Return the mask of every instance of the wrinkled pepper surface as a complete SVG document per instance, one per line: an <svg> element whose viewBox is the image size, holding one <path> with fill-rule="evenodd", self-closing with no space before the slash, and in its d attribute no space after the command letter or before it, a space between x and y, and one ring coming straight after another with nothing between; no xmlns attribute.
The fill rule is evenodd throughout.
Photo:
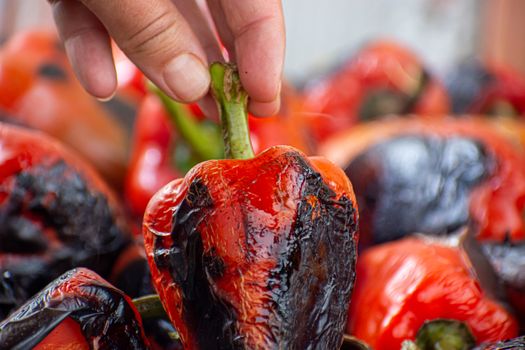
<svg viewBox="0 0 525 350"><path fill-rule="evenodd" d="M10 349L62 350L73 349L77 350L100 349L148 349L148 344L142 329L142 322L139 314L128 297L92 271L83 268L79 268L67 272L55 280L21 307L0 323L0 349Z"/></svg>
<svg viewBox="0 0 525 350"><path fill-rule="evenodd" d="M425 237L409 237L402 240L385 244L370 248L360 255L358 264L356 289L352 298L349 320L347 331L377 349L399 349L404 339L412 340L422 325L427 321L438 319L450 319L464 322L471 330L477 343L500 340L515 337L518 331L517 320L495 299L499 294L495 288L493 276L487 275L491 270L480 251L471 252L453 239L448 242Z"/></svg>
<svg viewBox="0 0 525 350"><path fill-rule="evenodd" d="M322 141L334 133L354 125L360 121L367 121L381 118L390 114L405 114L409 113L439 115L448 112L449 108L448 96L442 84L433 77L423 65L417 56L403 47L395 43L387 41L379 41L368 44L327 78L315 82L307 88L305 94L307 108L311 113L310 119L312 132L317 140Z"/></svg>
<svg viewBox="0 0 525 350"><path fill-rule="evenodd" d="M56 141L39 132L22 129L14 126L0 123L0 228L0 273L4 276L8 275L12 285L25 291L28 297L34 294L51 281L69 269L79 266L89 267L103 276L108 277L117 255L129 242L129 235L122 211L112 193L92 168ZM13 287L5 290L12 294Z"/></svg>
<svg viewBox="0 0 525 350"><path fill-rule="evenodd" d="M214 64L211 68L216 99L220 102L227 156L232 159L203 162L192 169L184 179L175 180L159 191L150 202L145 214L144 227L145 246L155 286L170 317L179 332L186 349L295 348L337 348L341 345L346 313L355 275L357 232L357 214L354 197L350 183L342 171L323 158L308 158L294 148L281 146L271 148L254 157L249 144L246 116L246 94L241 88L237 73L229 66Z"/></svg>

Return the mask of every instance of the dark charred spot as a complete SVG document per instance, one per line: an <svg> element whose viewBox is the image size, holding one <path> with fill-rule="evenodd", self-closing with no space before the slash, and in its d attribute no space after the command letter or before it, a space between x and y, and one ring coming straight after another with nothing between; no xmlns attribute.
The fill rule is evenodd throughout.
<svg viewBox="0 0 525 350"><path fill-rule="evenodd" d="M491 174L494 165L482 144L474 140L461 137L447 137L406 135L396 137L374 145L355 158L344 170L352 182L360 210L360 230L366 243L381 243L397 239L414 232L433 234L445 234L453 232L469 222L469 197L472 190Z"/></svg>
<svg viewBox="0 0 525 350"><path fill-rule="evenodd" d="M225 268L224 262L220 256L219 257L213 247L209 252L205 253L203 257L203 261L204 265L210 276L214 279L218 279L223 276Z"/></svg>
<svg viewBox="0 0 525 350"><path fill-rule="evenodd" d="M501 341L494 343L485 343L478 346L472 350L521 350L525 349L525 336L521 336L516 338L508 340Z"/></svg>
<svg viewBox="0 0 525 350"><path fill-rule="evenodd" d="M136 298L138 297L156 293L151 282L151 276L148 264L146 259L137 259L132 261L119 273L114 282L114 285L132 298Z"/></svg>
<svg viewBox="0 0 525 350"><path fill-rule="evenodd" d="M335 349L341 344L343 330L345 326L349 301L355 278L357 228L355 210L351 201L344 196L336 200L336 195L324 182L320 174L311 168L300 155L292 154L293 164L304 177L302 199L298 205L297 214L289 239L282 244L277 266L271 273L271 279L267 282L276 306L276 317L270 321L272 329L280 348L299 349L315 349L320 348ZM316 198L314 203L309 199Z"/></svg>
<svg viewBox="0 0 525 350"><path fill-rule="evenodd" d="M496 273L505 286L511 303L515 307L522 319L525 311L525 242L514 243L509 241L503 242L481 242L483 251L489 260Z"/></svg>
<svg viewBox="0 0 525 350"><path fill-rule="evenodd" d="M0 277L0 321L7 317L12 310L21 305L27 300L27 294L17 281L9 271L4 271Z"/></svg>
<svg viewBox="0 0 525 350"><path fill-rule="evenodd" d="M38 69L38 73L37 74L42 77L45 78L56 81L67 81L68 77L66 71L56 63L54 63L48 62L50 63L45 63L41 65Z"/></svg>
<svg viewBox="0 0 525 350"><path fill-rule="evenodd" d="M484 90L494 82L496 78L487 70L482 62L477 60L470 60L459 65L456 70L452 72L446 80L446 86L451 98L452 110L455 114L468 113L471 107L483 96Z"/></svg>
<svg viewBox="0 0 525 350"><path fill-rule="evenodd" d="M154 258L160 270L168 268L175 283L181 288L183 297L183 317L188 327L197 340L200 349L241 349L243 344L239 342L242 338L238 337L235 325L235 314L233 308L224 300L215 295L207 279L213 272L208 270L208 266L205 262L202 238L198 228L210 211L214 210L213 203L207 188L200 179L195 179L189 186L188 193L174 214L172 230L173 246L168 249L161 248L159 237L155 245Z"/></svg>
<svg viewBox="0 0 525 350"><path fill-rule="evenodd" d="M404 115L412 112L421 99L431 81L431 77L426 70L422 70L416 89L410 94L390 88L381 88L371 89L366 96L360 107L359 114L361 120L366 121L380 119L380 117L386 116L391 114Z"/></svg>
<svg viewBox="0 0 525 350"><path fill-rule="evenodd" d="M22 307L5 320L0 323L0 349L27 349L35 346L61 322L69 316L79 323L83 334L90 343L94 338L101 349L146 349L139 322L135 317L135 313L124 297L122 292L106 283L96 280L83 280L74 292L66 287L76 279L78 270L71 270L54 281ZM55 300L52 295L59 295ZM63 290L65 293L56 293Z"/></svg>
<svg viewBox="0 0 525 350"><path fill-rule="evenodd" d="M62 273L76 266L89 267L106 278L117 255L128 242L127 236L122 230L104 194L91 190L82 176L62 161L47 165L40 165L25 169L15 176L14 184L8 191L8 196L0 209L0 253L24 255L23 261L10 263L0 266L1 271L10 271L20 282L30 295L36 292ZM52 245L49 234L54 237Z"/></svg>

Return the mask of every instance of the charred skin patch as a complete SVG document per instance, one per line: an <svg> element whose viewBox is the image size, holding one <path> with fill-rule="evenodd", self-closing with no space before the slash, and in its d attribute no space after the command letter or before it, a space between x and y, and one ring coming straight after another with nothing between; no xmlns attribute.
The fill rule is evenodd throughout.
<svg viewBox="0 0 525 350"><path fill-rule="evenodd" d="M10 272L6 271L0 277L0 321L6 318L12 310L21 305L27 300L27 294L24 290L19 284L13 277Z"/></svg>
<svg viewBox="0 0 525 350"><path fill-rule="evenodd" d="M205 256L201 234L197 229L206 216L208 211L213 210L213 201L206 187L201 180L197 179L190 184L187 194L174 215L172 230L173 246L168 250L161 248L161 240L157 238L154 258L159 270L168 269L174 281L182 290L183 317L187 326L195 336L200 349L243 349L242 338L238 334L235 326L236 316L232 307L225 301L217 297L207 279L207 268Z"/></svg>
<svg viewBox="0 0 525 350"><path fill-rule="evenodd" d="M268 282L268 287L272 292L276 309L275 316L271 321L272 333L276 335L278 348L287 349L336 349L341 345L343 330L346 323L348 306L355 279L357 228L355 210L351 201L344 196L338 199L335 194L325 183L320 174L311 168L302 157L293 154L293 164L304 177L302 197L297 209L297 213L289 239L282 243L277 266L271 273L271 278Z"/></svg>
<svg viewBox="0 0 525 350"><path fill-rule="evenodd" d="M351 162L345 170L353 185L360 210L360 229L365 242L374 244L394 240L415 232L434 234L446 234L454 231L469 222L469 197L472 190L491 174L493 163L482 144L472 139L457 137L446 138L434 136L405 135L396 137L374 145L362 153Z"/></svg>
<svg viewBox="0 0 525 350"><path fill-rule="evenodd" d="M31 295L35 293L56 277L73 267L80 266L92 269L104 277L108 276L116 256L128 242L128 237L118 225L116 217L104 195L91 189L81 175L61 160L48 165L41 164L24 169L15 176L9 189L3 188L7 196L0 207L0 254L16 257L0 263L0 272L9 271L17 282Z"/></svg>
<svg viewBox="0 0 525 350"><path fill-rule="evenodd" d="M525 349L525 336L521 336L513 339L502 341L496 343L488 344L482 344L479 346L473 349L474 350L514 350Z"/></svg>
<svg viewBox="0 0 525 350"><path fill-rule="evenodd" d="M518 317L524 322L525 318L525 242L514 243L509 240L502 242L481 242L481 246L484 253L487 257L507 292L507 298L517 312Z"/></svg>
<svg viewBox="0 0 525 350"><path fill-rule="evenodd" d="M65 70L59 65L55 63L51 62L47 63L45 63L41 65L38 69L38 75L44 78L56 81L66 81L68 80L68 76Z"/></svg>
<svg viewBox="0 0 525 350"><path fill-rule="evenodd" d="M136 318L135 312L125 299L122 292L103 281L90 271L82 269L75 269L64 274L54 281L22 307L5 320L0 323L0 349L25 349L32 348L45 338L60 322L69 317L77 321L88 343L95 344L104 349L147 349L139 322Z"/></svg>
<svg viewBox="0 0 525 350"><path fill-rule="evenodd" d="M470 109L483 95L484 90L494 82L496 78L484 66L481 61L473 60L461 64L446 80L446 86L451 98L452 110L455 114L467 113Z"/></svg>
<svg viewBox="0 0 525 350"><path fill-rule="evenodd" d="M364 100L361 104L359 112L360 120L365 121L376 120L388 115L393 114L405 115L411 113L422 98L431 82L432 78L428 72L423 68L416 89L414 89L413 93L409 94L389 88L381 88L371 89L366 96Z"/></svg>

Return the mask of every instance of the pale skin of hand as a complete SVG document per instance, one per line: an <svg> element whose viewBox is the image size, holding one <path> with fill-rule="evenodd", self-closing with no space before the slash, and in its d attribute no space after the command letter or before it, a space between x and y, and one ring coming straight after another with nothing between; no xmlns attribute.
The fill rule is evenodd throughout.
<svg viewBox="0 0 525 350"><path fill-rule="evenodd" d="M97 98L106 99L113 95L118 84L111 49L110 37L144 73L147 77L171 97L181 102L201 101L201 106L209 111L209 102L206 98L210 83L208 67L211 62L224 60L217 40L195 0L49 0L59 33L76 74L85 89ZM284 24L280 0L206 0L222 43L227 50L231 61L238 65L242 83L250 96L249 109L251 113L262 116L275 114L279 110L281 82L285 44Z"/></svg>

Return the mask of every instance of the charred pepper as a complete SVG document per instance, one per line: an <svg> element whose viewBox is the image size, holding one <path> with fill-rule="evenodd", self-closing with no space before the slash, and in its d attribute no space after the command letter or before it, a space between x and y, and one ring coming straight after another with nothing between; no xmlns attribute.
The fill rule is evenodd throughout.
<svg viewBox="0 0 525 350"><path fill-rule="evenodd" d="M79 268L67 272L55 280L21 307L0 323L0 349L26 349L30 348L39 350L54 349L148 349L148 344L142 329L142 324L140 316L128 297L89 269Z"/></svg>
<svg viewBox="0 0 525 350"><path fill-rule="evenodd" d="M38 291L51 281L69 269L79 266L89 267L104 277L108 277L117 254L129 243L129 236L123 214L114 196L93 169L79 159L78 155L70 152L57 142L43 134L0 123L0 274L8 274L13 283L21 288L30 296Z"/></svg>
<svg viewBox="0 0 525 350"><path fill-rule="evenodd" d="M144 220L145 247L155 286L168 313L187 349L294 348L336 348L340 346L355 273L357 234L357 214L351 185L342 171L323 158L308 158L292 147L278 146L269 149L254 158L249 141L246 116L246 93L241 89L238 75L232 67L216 63L211 68L214 93L220 104L227 156L234 159L208 161L195 166L184 179L175 180L159 191L149 203Z"/></svg>

